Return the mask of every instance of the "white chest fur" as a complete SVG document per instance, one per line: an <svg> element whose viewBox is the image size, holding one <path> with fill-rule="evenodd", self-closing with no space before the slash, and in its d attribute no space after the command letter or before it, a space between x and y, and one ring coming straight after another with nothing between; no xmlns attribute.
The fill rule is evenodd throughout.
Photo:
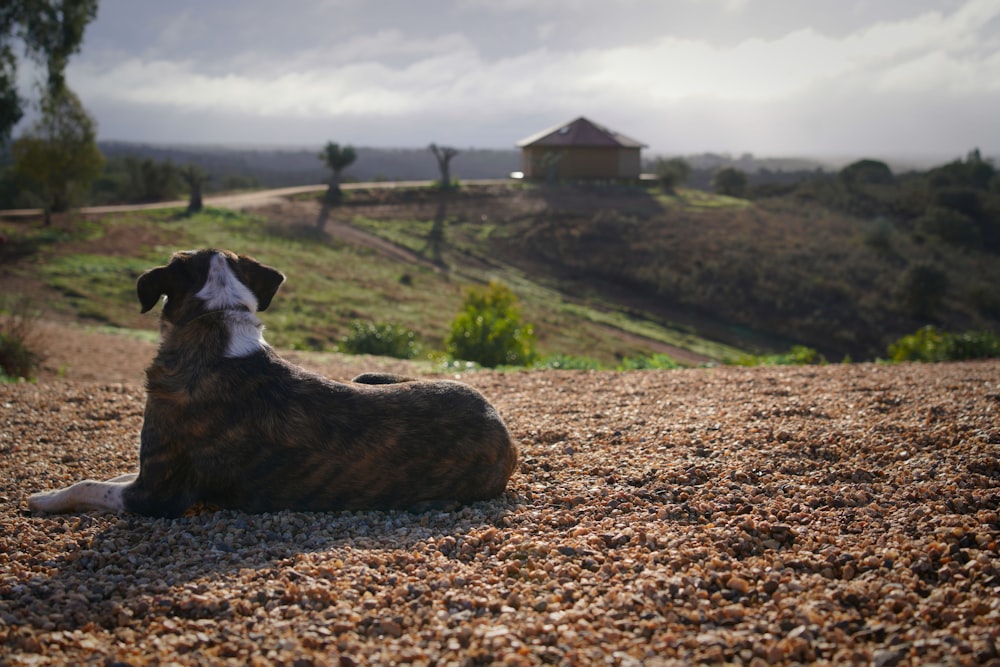
<svg viewBox="0 0 1000 667"><path fill-rule="evenodd" d="M225 312L225 322L229 330L229 341L224 355L231 358L247 356L267 346L263 336L263 323L253 314L257 311L258 302L252 291L238 279L223 254L217 253L212 257L207 278L204 286L195 296L203 301L208 310L220 310Z"/></svg>

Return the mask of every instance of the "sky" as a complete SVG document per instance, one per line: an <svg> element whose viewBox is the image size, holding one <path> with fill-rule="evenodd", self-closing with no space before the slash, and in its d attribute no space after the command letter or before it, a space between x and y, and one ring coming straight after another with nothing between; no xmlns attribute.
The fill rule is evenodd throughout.
<svg viewBox="0 0 1000 667"><path fill-rule="evenodd" d="M978 146L985 155L1000 157L1000 0L282 0L101 0L96 20L88 26L81 51L70 62L66 79L98 122L99 139L157 143L320 146L328 141L372 147L423 147L432 142L463 148L512 148L521 138L582 116L647 144L646 155L685 155L708 152L777 157L955 158Z"/></svg>

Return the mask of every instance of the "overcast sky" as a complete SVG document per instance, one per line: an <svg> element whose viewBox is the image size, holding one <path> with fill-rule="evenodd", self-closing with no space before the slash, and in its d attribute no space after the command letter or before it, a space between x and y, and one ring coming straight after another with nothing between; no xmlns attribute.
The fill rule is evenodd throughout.
<svg viewBox="0 0 1000 667"><path fill-rule="evenodd" d="M460 147L510 148L521 138L582 115L648 144L650 153L672 155L709 151L766 156L852 155L885 158L922 155L956 157L977 146L987 155L1000 156L1000 0L101 0L97 18L87 29L81 53L70 62L67 80L99 122L99 138L151 142L316 146L331 140L358 146L421 147L433 142Z"/></svg>

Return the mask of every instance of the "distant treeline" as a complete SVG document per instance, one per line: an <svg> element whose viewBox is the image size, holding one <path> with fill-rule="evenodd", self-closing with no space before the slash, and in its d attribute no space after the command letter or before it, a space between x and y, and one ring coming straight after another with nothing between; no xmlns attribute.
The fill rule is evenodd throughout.
<svg viewBox="0 0 1000 667"><path fill-rule="evenodd" d="M178 173L183 166L195 165L208 175L202 189L206 193L327 183L331 174L319 156L319 148L244 148L223 146L181 145L176 146L107 141L97 143L106 160L104 171L83 201L75 201L75 205L152 202L185 197L188 191ZM791 193L801 183L835 181L839 171L817 161L795 158L758 158L749 153L738 156L713 153L704 153L676 158L686 164L686 173L680 185L708 191L719 191L717 177L720 170L737 171L744 186L738 194L754 198ZM342 174L345 181L379 181L434 180L440 177L439 165L428 148L383 148L357 147L357 160ZM451 165L452 177L459 180L506 178L522 166L519 150L461 148ZM11 174L8 156L0 155L0 209L34 207L38 204L19 189ZM657 157L646 156L643 172L657 173Z"/></svg>
<svg viewBox="0 0 1000 667"><path fill-rule="evenodd" d="M208 177L202 189L205 193L251 189L323 184L329 180L331 173L319 156L320 148L245 148L198 146L172 146L119 142L97 142L106 162L102 176L95 182L85 200L75 201L74 205L153 202L185 197L187 190L178 174L182 166L195 165L204 170ZM433 180L441 177L437 162L429 148L390 149L358 147L356 161L342 174L345 181L384 181ZM516 150L462 149L452 164L452 176L459 180L505 178L520 167L520 155ZM0 155L0 209L37 207L38 203L19 188L12 175L9 155Z"/></svg>
<svg viewBox="0 0 1000 667"><path fill-rule="evenodd" d="M206 191L232 190L247 187L284 187L325 183L330 173L319 157L319 148L246 148L199 146L169 146L119 142L99 142L99 148L113 166L117 159L128 157L175 165L198 164L211 176ZM816 161L792 158L757 158L747 153L737 157L711 153L683 157L693 167L687 186L710 190L713 176L720 167L732 167L746 172L751 185L796 183L823 172L824 165ZM429 148L385 148L357 147L357 159L344 173L345 180L363 182L378 181L433 180L441 177L437 163ZM503 179L521 168L520 152L516 150L461 148L452 163L453 177L459 179ZM644 172L655 172L655 158L644 160Z"/></svg>
<svg viewBox="0 0 1000 667"><path fill-rule="evenodd" d="M244 148L197 146L163 146L117 142L99 142L99 148L111 162L118 157L129 156L177 165L194 163L206 170L210 177L209 190L231 189L235 187L283 187L326 183L330 172L319 157L320 148ZM434 180L440 176L436 160L428 148L391 149L356 147L357 158L343 174L346 181L366 181ZM520 154L514 150L467 149L461 149L452 166L454 176L460 179L505 178L520 165Z"/></svg>

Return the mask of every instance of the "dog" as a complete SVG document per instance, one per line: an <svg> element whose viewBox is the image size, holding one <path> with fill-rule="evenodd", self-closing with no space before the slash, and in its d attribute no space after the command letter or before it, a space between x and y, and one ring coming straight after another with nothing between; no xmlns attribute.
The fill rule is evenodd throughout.
<svg viewBox="0 0 1000 667"><path fill-rule="evenodd" d="M32 512L123 511L155 517L179 517L197 504L249 512L420 509L474 502L502 495L517 463L518 450L497 410L477 391L464 383L368 373L347 382L334 382L283 360L263 339L263 324L255 313L266 310L286 276L246 255L214 249L174 253L168 264L145 271L137 280L137 294L144 314L164 297L159 350L146 372L146 400L139 452L139 471L104 481L85 480L63 489L33 494L27 501Z"/></svg>

